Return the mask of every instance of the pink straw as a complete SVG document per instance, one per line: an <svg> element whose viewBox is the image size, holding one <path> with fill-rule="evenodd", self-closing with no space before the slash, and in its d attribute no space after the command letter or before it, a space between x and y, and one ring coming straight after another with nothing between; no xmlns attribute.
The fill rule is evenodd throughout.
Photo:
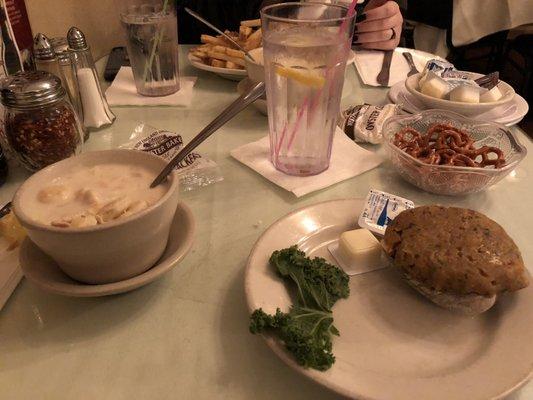
<svg viewBox="0 0 533 400"><path fill-rule="evenodd" d="M291 148L303 116L306 110L309 109L312 113L317 106L322 93L323 88L320 88L311 101L306 97L301 107L298 111L296 120L292 131L290 135L288 146L288 152ZM344 20L339 28L338 37L342 36L345 32L348 26L349 19L354 15L357 2L357 0L352 0L347 13L347 18ZM342 56L340 55L348 51L349 43L348 41L344 49L340 52L336 54L334 59L330 64L331 66L326 69L326 81L331 85L328 79L328 76L332 75L332 70ZM278 159L288 126L287 122L283 129L280 139L276 148L276 160Z"/></svg>

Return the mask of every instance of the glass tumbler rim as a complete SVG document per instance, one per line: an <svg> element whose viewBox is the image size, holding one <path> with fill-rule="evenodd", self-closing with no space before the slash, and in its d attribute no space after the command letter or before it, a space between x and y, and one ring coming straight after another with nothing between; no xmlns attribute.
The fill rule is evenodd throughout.
<svg viewBox="0 0 533 400"><path fill-rule="evenodd" d="M266 19L273 21L291 23L311 23L328 24L341 22L355 18L356 14L354 11L353 15L348 15L349 8L345 5L339 4L328 3L320 1L313 1L299 2L293 1L291 2L279 3L264 7L260 11L261 20ZM332 18L302 19L281 17L270 15L267 12L274 9L279 9L293 7L296 6L301 7L324 6L330 8L335 8L343 10L347 13L341 17Z"/></svg>

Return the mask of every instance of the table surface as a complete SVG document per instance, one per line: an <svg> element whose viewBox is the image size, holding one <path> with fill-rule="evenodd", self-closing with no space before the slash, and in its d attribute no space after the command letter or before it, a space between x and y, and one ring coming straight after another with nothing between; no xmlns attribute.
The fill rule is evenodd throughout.
<svg viewBox="0 0 533 400"><path fill-rule="evenodd" d="M200 147L198 151L216 161L222 170L224 181L183 194L182 198L194 211L197 227L195 243L187 257L162 279L130 293L100 298L69 298L46 293L23 280L0 313L0 397L6 399L212 399L271 399L275 398L308 399L338 399L336 395L301 376L282 363L267 347L261 338L248 333L248 316L243 287L244 271L247 257L254 243L269 225L292 210L325 200L365 196L371 187L412 199L417 205L435 203L466 207L481 211L503 225L521 248L526 265L533 265L533 244L530 238L530 203L533 187L533 157L527 157L511 175L487 191L464 197L442 197L423 192L403 181L388 163L361 175L299 199L268 181L230 157L229 151L241 145L257 140L267 134L267 119L254 108L249 106ZM159 128L179 132L187 142L229 103L236 98L236 83L188 66L183 47L181 51L182 76L198 76L191 107L186 108L166 107L115 107L116 121L112 126L93 133L84 150L113 149L127 140L134 126L141 121ZM377 104L386 102L387 89L363 87L354 68L349 66L346 75L348 96L343 98L344 105L366 102ZM27 173L13 168L8 182L0 191L0 204L8 202ZM509 397L514 400L533 398L533 383ZM528 137L515 126L519 139L533 155L533 145Z"/></svg>

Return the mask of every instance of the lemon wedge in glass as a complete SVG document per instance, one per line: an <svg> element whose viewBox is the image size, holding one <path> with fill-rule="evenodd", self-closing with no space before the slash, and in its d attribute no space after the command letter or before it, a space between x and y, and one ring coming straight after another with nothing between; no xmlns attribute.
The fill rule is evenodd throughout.
<svg viewBox="0 0 533 400"><path fill-rule="evenodd" d="M325 84L325 78L311 71L300 69L293 68L289 67L277 66L276 69L276 74L283 77L294 80L302 84L316 89L320 89Z"/></svg>

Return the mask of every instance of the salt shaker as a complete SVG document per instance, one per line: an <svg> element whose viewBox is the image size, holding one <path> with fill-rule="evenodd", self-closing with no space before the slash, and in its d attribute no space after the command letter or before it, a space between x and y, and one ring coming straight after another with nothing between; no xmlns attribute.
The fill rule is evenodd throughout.
<svg viewBox="0 0 533 400"><path fill-rule="evenodd" d="M100 85L91 52L83 32L75 27L71 27L67 34L67 40L72 59L72 63L75 70L83 112L83 125L87 128L98 128L110 124L115 120L115 116L111 111L109 107Z"/></svg>

